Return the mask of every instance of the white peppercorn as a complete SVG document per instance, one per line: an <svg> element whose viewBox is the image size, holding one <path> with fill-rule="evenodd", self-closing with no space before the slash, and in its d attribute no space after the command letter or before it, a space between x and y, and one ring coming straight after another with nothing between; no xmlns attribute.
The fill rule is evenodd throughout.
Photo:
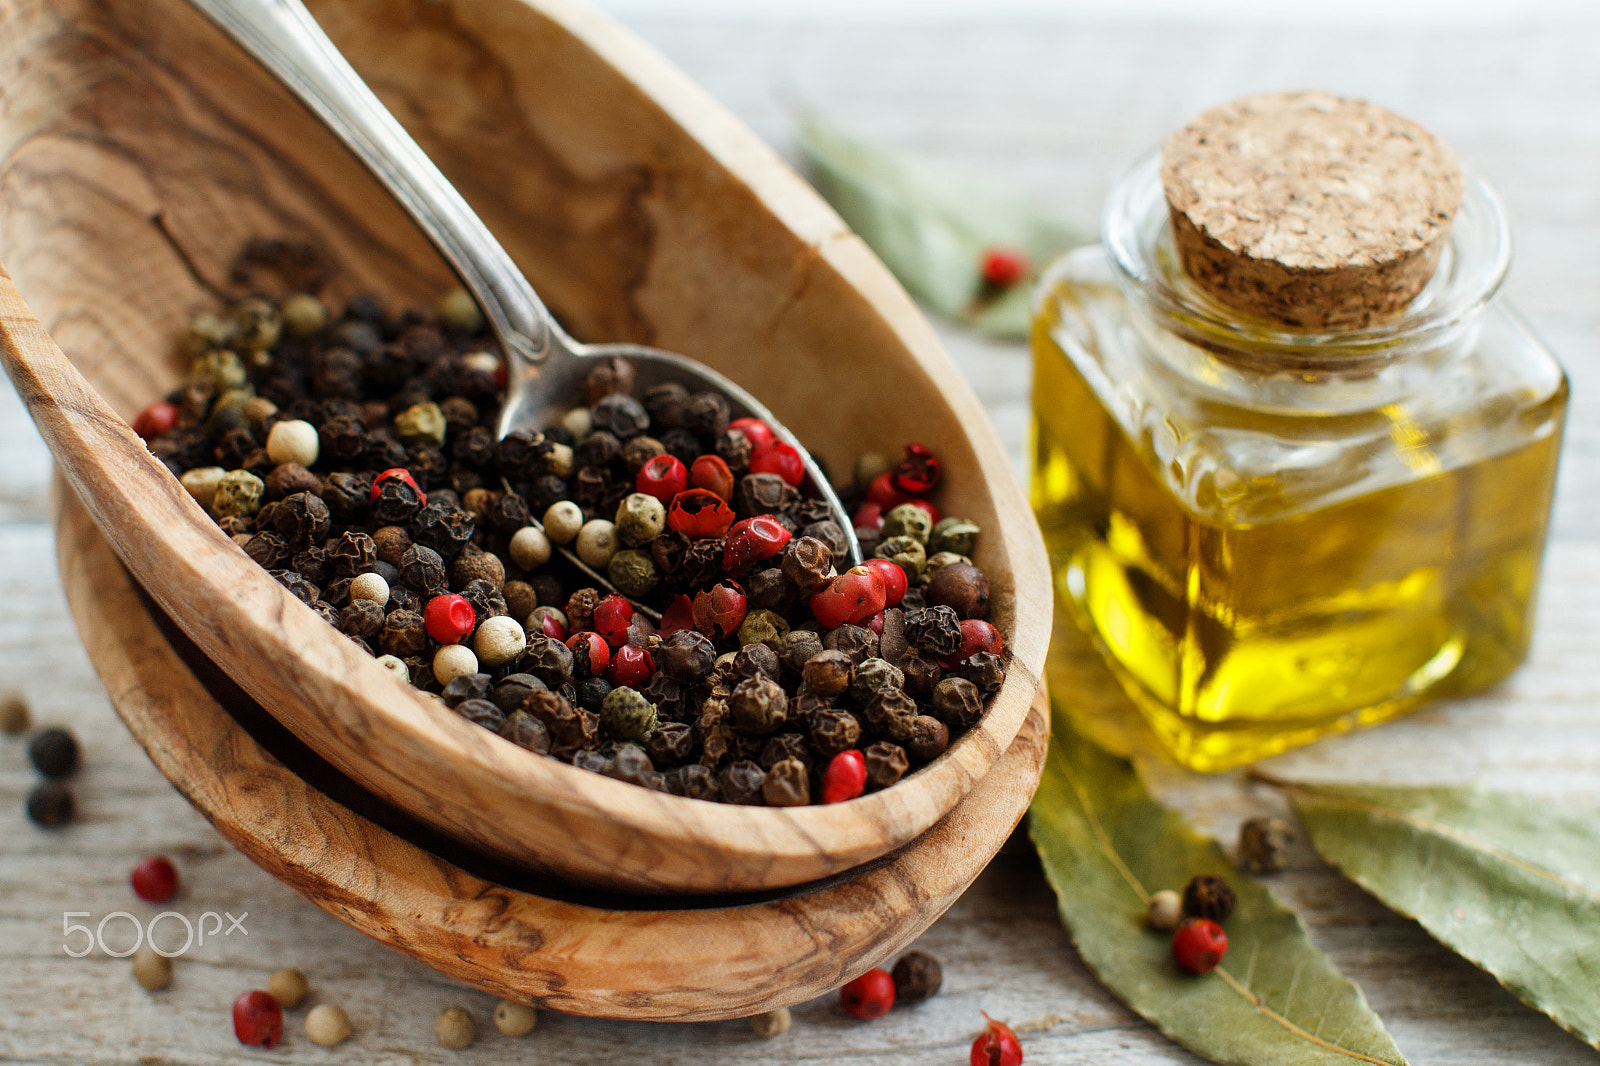
<svg viewBox="0 0 1600 1066"><path fill-rule="evenodd" d="M315 296L308 293L294 293L285 298L280 305L279 313L283 324L292 336L303 337L319 332L327 325L328 313L326 306Z"/></svg>
<svg viewBox="0 0 1600 1066"><path fill-rule="evenodd" d="M573 501L563 500L550 505L541 520L548 538L555 543L564 545L572 542L578 535L584 523L582 509Z"/></svg>
<svg viewBox="0 0 1600 1066"><path fill-rule="evenodd" d="M310 1010L305 1021L306 1034L313 1043L323 1047L334 1047L351 1036L352 1030L348 1015L341 1007L331 1004L319 1004Z"/></svg>
<svg viewBox="0 0 1600 1066"><path fill-rule="evenodd" d="M134 977L141 987L148 991L159 991L170 986L173 970L171 959L151 949L147 948L137 952L134 956L132 966Z"/></svg>
<svg viewBox="0 0 1600 1066"><path fill-rule="evenodd" d="M522 626L513 619L505 616L499 616L486 619L479 627L472 643L480 663L489 667L498 667L514 661L526 649L526 637Z"/></svg>
<svg viewBox="0 0 1600 1066"><path fill-rule="evenodd" d="M748 1020L752 1031L761 1038L768 1039L781 1035L791 1029L792 1017L788 1008L779 1008L772 1011L751 1016Z"/></svg>
<svg viewBox="0 0 1600 1066"><path fill-rule="evenodd" d="M220 466L196 467L185 472L180 479L180 483L200 505L208 510L212 507L217 487L226 472Z"/></svg>
<svg viewBox="0 0 1600 1066"><path fill-rule="evenodd" d="M501 359L491 352L483 351L474 351L465 354L462 359L463 366L470 371L491 375L497 372L501 366Z"/></svg>
<svg viewBox="0 0 1600 1066"><path fill-rule="evenodd" d="M268 456L274 464L297 463L307 468L315 464L320 452L320 440L317 429L310 423L302 420L295 419L277 422L269 432L266 443Z"/></svg>
<svg viewBox="0 0 1600 1066"><path fill-rule="evenodd" d="M387 605L390 594L388 582L378 573L363 573L354 577L349 587L350 599L371 600L381 607Z"/></svg>
<svg viewBox="0 0 1600 1066"><path fill-rule="evenodd" d="M392 673L402 681L409 684L410 680L410 672L404 661L394 655L387 654L377 657L377 664Z"/></svg>
<svg viewBox="0 0 1600 1066"><path fill-rule="evenodd" d="M453 644L439 648L432 660L432 670L435 680L442 686L460 676L478 673L478 662L477 657L472 650L461 644Z"/></svg>
<svg viewBox="0 0 1600 1066"><path fill-rule="evenodd" d="M472 1043L476 1035L475 1022L471 1013L461 1006L451 1006L437 1016L434 1025L434 1033L437 1041L441 1046L455 1050L463 1049Z"/></svg>
<svg viewBox="0 0 1600 1066"><path fill-rule="evenodd" d="M304 973L296 968L290 967L277 970L270 976L267 987L268 993L286 1010L298 1007L310 990Z"/></svg>
<svg viewBox="0 0 1600 1066"><path fill-rule="evenodd" d="M618 548L616 530L613 523L604 519L594 519L584 524L576 539L576 552L584 563L598 570L605 570Z"/></svg>
<svg viewBox="0 0 1600 1066"><path fill-rule="evenodd" d="M1165 932L1174 930L1183 916L1183 904L1180 895L1175 891L1169 889L1156 892L1150 899L1147 912L1147 922L1152 929Z"/></svg>
<svg viewBox="0 0 1600 1066"><path fill-rule="evenodd" d="M494 1012L494 1024L501 1034L511 1037L522 1037L531 1032L537 1025L537 1011L533 1006L502 999L497 1005Z"/></svg>
<svg viewBox="0 0 1600 1066"><path fill-rule="evenodd" d="M520 528L511 538L509 545L509 552L515 565L525 571L535 570L549 561L552 551L551 541L544 530L532 525Z"/></svg>
<svg viewBox="0 0 1600 1066"><path fill-rule="evenodd" d="M592 417L588 408L582 407L576 407L569 411L562 419L562 424L572 435L575 440L580 440L589 435L592 429Z"/></svg>
<svg viewBox="0 0 1600 1066"><path fill-rule="evenodd" d="M665 529L666 513L664 505L654 496L643 493L631 493L618 504L614 522L619 540L627 547L638 547L650 542Z"/></svg>
<svg viewBox="0 0 1600 1066"><path fill-rule="evenodd" d="M449 329L468 335L476 334L483 328L484 320L481 312L471 295L465 289L457 287L443 295L438 302L436 311L440 324Z"/></svg>

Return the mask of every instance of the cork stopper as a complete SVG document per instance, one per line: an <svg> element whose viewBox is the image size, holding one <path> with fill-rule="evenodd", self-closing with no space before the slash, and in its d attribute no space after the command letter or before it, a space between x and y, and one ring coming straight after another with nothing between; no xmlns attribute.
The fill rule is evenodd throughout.
<svg viewBox="0 0 1600 1066"><path fill-rule="evenodd" d="M1163 149L1162 179L1177 247L1185 271L1219 301L1240 311L1301 329L1345 329L1365 326L1406 306L1434 274L1462 195L1462 176L1454 153L1420 126L1372 104L1314 91L1248 97L1207 111L1169 138Z"/></svg>

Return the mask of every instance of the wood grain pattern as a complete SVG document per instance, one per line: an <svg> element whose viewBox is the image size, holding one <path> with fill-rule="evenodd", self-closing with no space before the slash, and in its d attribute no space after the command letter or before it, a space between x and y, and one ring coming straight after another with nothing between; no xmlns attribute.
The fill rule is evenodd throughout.
<svg viewBox="0 0 1600 1066"><path fill-rule="evenodd" d="M1015 742L991 774L934 829L890 859L822 885L753 902L678 907L647 899L616 899L605 909L541 895L469 872L484 867L484 860L422 830L421 837L437 854L407 839L419 835L414 819L397 818L373 798L356 795L334 770L287 736L275 735L272 719L197 655L181 656L82 505L66 489L58 492L57 543L62 579L82 637L121 717L165 775L237 848L320 907L365 933L459 980L493 993L574 1014L656 1020L711 1020L740 1017L813 998L899 952L951 905L985 867L1023 815L1041 768L1048 739L1048 705L1042 694ZM329 795L341 794L400 828L392 833ZM270 748L240 724L251 720Z"/></svg>
<svg viewBox="0 0 1600 1066"><path fill-rule="evenodd" d="M853 867L915 840L967 793L1011 743L1037 695L1051 617L1047 564L1027 503L994 433L925 321L880 265L778 157L649 50L599 16L567 0L450 3L361 0L312 6L492 226L580 338L649 340L696 356L749 386L838 469L863 449L920 438L942 452L952 476L939 503L986 529L977 560L996 581L996 617L1016 660L988 715L940 759L893 788L843 805L778 810L711 805L646 791L528 755L415 695L328 628L227 541L121 421L177 380L169 339L252 234L311 238L344 267L333 294L374 286L396 300L418 300L446 281L438 260L327 133L178 0L0 2L0 73L8 77L0 135L0 357L73 486L126 563L205 654L343 773L439 828L528 867L603 886L658 892L716 892L798 885Z"/></svg>

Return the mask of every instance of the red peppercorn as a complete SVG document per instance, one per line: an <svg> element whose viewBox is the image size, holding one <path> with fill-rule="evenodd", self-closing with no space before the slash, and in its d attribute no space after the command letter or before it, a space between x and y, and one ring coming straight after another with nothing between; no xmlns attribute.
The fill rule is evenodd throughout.
<svg viewBox="0 0 1600 1066"><path fill-rule="evenodd" d="M847 1013L863 1021L875 1019L887 1013L893 1006L895 998L895 989L892 977L888 971L881 968L873 968L840 988L841 1004Z"/></svg>
<svg viewBox="0 0 1600 1066"><path fill-rule="evenodd" d="M154 903L162 903L172 899L178 889L179 876L174 864L164 856L152 856L142 860L131 870L130 881L134 892L141 900Z"/></svg>
<svg viewBox="0 0 1600 1066"><path fill-rule="evenodd" d="M822 791L822 801L826 804L842 802L858 797L864 792L866 781L866 769L864 755L860 750L851 748L839 753L830 760L823 774Z"/></svg>
<svg viewBox="0 0 1600 1066"><path fill-rule="evenodd" d="M369 503L377 501L383 481L392 477L398 478L417 490L423 504L426 505L426 494L422 493L414 478L406 468L391 468L381 472L374 478L369 496Z"/></svg>
<svg viewBox="0 0 1600 1066"><path fill-rule="evenodd" d="M550 614L544 614L540 620L540 631L545 636L565 643L569 636L567 629L557 618Z"/></svg>
<svg viewBox="0 0 1600 1066"><path fill-rule="evenodd" d="M473 632L476 622L475 611L469 602L460 594L444 593L431 598L424 608L424 621L427 632L438 643L446 645L458 643Z"/></svg>
<svg viewBox="0 0 1600 1066"><path fill-rule="evenodd" d="M762 445L772 442L775 438L771 429L764 421L750 417L746 417L730 421L728 429L743 433L749 441L753 450L759 449Z"/></svg>
<svg viewBox="0 0 1600 1066"><path fill-rule="evenodd" d="M738 573L747 569L756 562L775 556L788 544L792 536L791 532L773 517L761 515L735 523L728 531L722 564L728 572Z"/></svg>
<svg viewBox="0 0 1600 1066"><path fill-rule="evenodd" d="M243 1044L270 1049L278 1043L281 1035L283 1018L280 1005L267 991L251 990L240 995L233 1003L232 1016L236 1037Z"/></svg>
<svg viewBox="0 0 1600 1066"><path fill-rule="evenodd" d="M677 632L696 628L692 602L687 595L681 593L663 613L661 622L657 628L658 634L663 638Z"/></svg>
<svg viewBox="0 0 1600 1066"><path fill-rule="evenodd" d="M581 662L587 651L587 671L590 676L603 676L611 660L611 650L605 639L595 632L587 631L572 634L565 644Z"/></svg>
<svg viewBox="0 0 1600 1066"><path fill-rule="evenodd" d="M908 589L908 579L904 570L890 560L877 558L866 561L864 565L878 575L884 582L885 594L884 607L893 607L900 603Z"/></svg>
<svg viewBox="0 0 1600 1066"><path fill-rule="evenodd" d="M726 533L733 522L735 514L722 497L709 489L696 487L681 492L672 499L667 521L670 528L694 540L720 537Z"/></svg>
<svg viewBox="0 0 1600 1066"><path fill-rule="evenodd" d="M875 633L881 637L883 631L884 619L884 612L881 610L860 624Z"/></svg>
<svg viewBox="0 0 1600 1066"><path fill-rule="evenodd" d="M688 481L687 469L681 460L669 454L653 456L643 464L636 477L636 491L653 496L664 505L669 504L677 494L684 490Z"/></svg>
<svg viewBox="0 0 1600 1066"><path fill-rule="evenodd" d="M984 250L981 260L980 271L982 279L987 285L997 288L1008 288L1020 282L1027 276L1029 265L1027 254L1019 249L1003 247L991 247Z"/></svg>
<svg viewBox="0 0 1600 1066"><path fill-rule="evenodd" d="M811 611L816 620L828 630L847 623L860 623L883 610L886 598L884 582L874 569L863 565L855 567L836 577L821 591L812 596L810 603Z"/></svg>
<svg viewBox="0 0 1600 1066"><path fill-rule="evenodd" d="M879 503L867 502L862 504L853 518L852 523L855 528L881 529L885 520L884 508Z"/></svg>
<svg viewBox="0 0 1600 1066"><path fill-rule="evenodd" d="M989 1017L985 1012L986 1030L975 1039L971 1049L970 1066L1021 1066L1024 1060L1021 1045L1015 1033L1008 1026Z"/></svg>
<svg viewBox="0 0 1600 1066"><path fill-rule="evenodd" d="M694 598L692 610L695 628L712 639L731 637L742 625L748 609L748 602L744 589L738 584L730 580L722 580L710 588L698 592Z"/></svg>
<svg viewBox="0 0 1600 1066"><path fill-rule="evenodd" d="M1195 975L1207 973L1216 967L1226 952L1228 943L1226 933L1217 922L1202 918L1188 918L1181 922L1175 931L1172 943L1173 956L1179 967L1188 973Z"/></svg>
<svg viewBox="0 0 1600 1066"><path fill-rule="evenodd" d="M652 657L645 649L631 644L624 644L614 650L606 676L614 685L621 686L637 687L645 683L651 677L655 670Z"/></svg>
<svg viewBox="0 0 1600 1066"><path fill-rule="evenodd" d="M998 655L1003 653L1003 642L996 628L989 622L976 619L968 619L960 622L961 644L956 654L938 660L941 666L947 669L953 668L979 652L988 652Z"/></svg>
<svg viewBox="0 0 1600 1066"><path fill-rule="evenodd" d="M618 594L610 594L600 601L593 610L593 627L613 649L627 644L630 626L634 617L633 605L624 597Z"/></svg>
<svg viewBox="0 0 1600 1066"><path fill-rule="evenodd" d="M169 402L159 401L149 405L136 416L132 423L132 427L139 436L147 441L168 433L176 426L180 413L178 407Z"/></svg>
<svg viewBox="0 0 1600 1066"><path fill-rule="evenodd" d="M804 479L805 471L803 458L798 449L781 441L774 440L755 448L750 461L750 472L776 474L792 486L799 486Z"/></svg>
<svg viewBox="0 0 1600 1066"><path fill-rule="evenodd" d="M912 500L911 495L896 487L892 480L892 474L884 473L875 477L869 485L866 495L866 501L870 504L877 504L884 514L895 507Z"/></svg>
<svg viewBox="0 0 1600 1066"><path fill-rule="evenodd" d="M894 488L913 496L923 495L931 491L939 482L943 467L932 451L919 443L913 442L905 447L905 456L892 472L891 477Z"/></svg>
<svg viewBox="0 0 1600 1066"><path fill-rule="evenodd" d="M929 515L932 522L936 524L940 520L941 516L939 509L926 499L920 498L914 498L906 501L910 505L922 509Z"/></svg>
<svg viewBox="0 0 1600 1066"><path fill-rule="evenodd" d="M720 456L709 454L696 458L689 470L689 486L710 491L725 501L730 501L733 495L735 480L727 464Z"/></svg>

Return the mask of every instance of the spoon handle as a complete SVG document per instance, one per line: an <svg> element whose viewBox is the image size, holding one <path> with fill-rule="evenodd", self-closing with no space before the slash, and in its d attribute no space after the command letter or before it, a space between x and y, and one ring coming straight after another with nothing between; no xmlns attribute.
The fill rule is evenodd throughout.
<svg viewBox="0 0 1600 1066"><path fill-rule="evenodd" d="M468 291L474 296L509 357L537 367L565 337L515 263L457 191L352 68L299 0L191 0L192 4L288 86L351 149L398 200L457 273Z"/></svg>

